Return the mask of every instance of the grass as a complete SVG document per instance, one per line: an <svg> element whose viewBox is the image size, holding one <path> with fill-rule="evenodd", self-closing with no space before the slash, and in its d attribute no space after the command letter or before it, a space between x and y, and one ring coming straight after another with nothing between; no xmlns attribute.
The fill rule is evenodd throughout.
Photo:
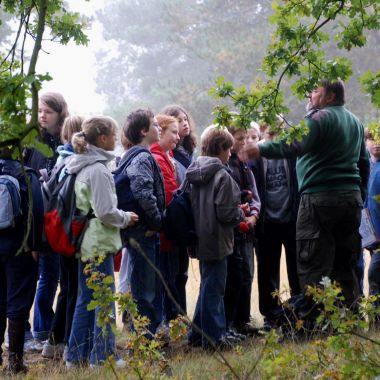
<svg viewBox="0 0 380 380"><path fill-rule="evenodd" d="M223 353L240 379L259 379L263 378L280 379L345 379L365 379L369 377L352 374L349 378L335 369L344 365L346 359L336 351L326 346L326 340L307 343L301 343L285 342L279 345L273 344L269 349L265 347L265 337L255 337L249 339L235 351ZM153 378L166 379L170 378L188 380L192 379L201 380L226 379L227 380L236 378L216 354L207 353L200 349L189 350L183 345L177 345L166 353L171 371L171 377L162 375L158 369L152 371ZM60 380L89 379L94 380L115 379L115 375L110 368L106 366L98 369L81 368L73 370L66 370L63 361L43 359L39 354L26 354L26 361L29 366L29 373L25 376L19 375L13 379L37 379ZM199 286L199 277L197 264L194 260L190 265L188 286L187 288L189 313L192 314L196 299ZM257 305L257 274L255 274L255 282L253 288L252 300L253 314L256 320L260 325L261 319ZM137 378L128 368L123 370L117 369L118 379L132 379ZM283 259L281 267L282 284L286 283L286 268ZM360 339L352 338L353 343L367 351L367 346ZM119 334L117 341L119 347L125 347L125 336ZM370 337L379 340L380 335L378 331L368 333ZM379 351L379 360L374 362L374 367L380 362L380 349ZM121 354L126 354L126 350L121 350ZM0 369L0 378L4 378L2 374ZM259 365L255 365L259 360Z"/></svg>
<svg viewBox="0 0 380 380"><path fill-rule="evenodd" d="M378 368L373 368L376 374L380 374L380 353L377 353L378 347L355 337L349 337L347 341L352 345L352 357L348 360L343 347L341 352L334 349L332 345L328 343L330 338L325 338L309 342L297 343L286 341L282 343L274 342L266 346L266 337L254 337L249 339L241 346L232 351L223 353L237 376L233 375L217 354L205 352L201 349L188 349L185 344L177 344L169 349L165 354L170 366L170 376L161 373L157 367L152 367L149 376L142 378L151 379L208 380L225 379L296 379L366 379L370 377L361 375L362 363L369 359L373 360L373 364L365 364ZM92 380L115 379L139 379L130 368L116 370L117 378L109 366L93 369L86 367L67 370L61 360L52 360L44 359L38 354L26 354L26 360L29 366L29 373L25 376L19 375L13 379L38 379L61 380L87 379ZM373 330L365 334L379 341L380 335L380 330ZM119 347L125 345L125 336L120 335L117 340ZM350 377L341 371L350 372ZM125 350L121 350L121 354L127 355ZM146 364L141 367L146 369ZM349 371L352 365L352 373Z"/></svg>

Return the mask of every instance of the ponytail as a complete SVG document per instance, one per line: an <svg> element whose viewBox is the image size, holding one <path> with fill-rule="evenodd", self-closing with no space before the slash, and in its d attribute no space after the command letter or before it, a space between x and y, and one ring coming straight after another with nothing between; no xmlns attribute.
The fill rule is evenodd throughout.
<svg viewBox="0 0 380 380"><path fill-rule="evenodd" d="M87 142L85 133L82 131L83 132L78 132L74 134L73 135L71 141L75 153L78 154L82 154L86 152L87 150Z"/></svg>
<svg viewBox="0 0 380 380"><path fill-rule="evenodd" d="M104 116L97 116L86 119L83 123L82 126L82 132L75 133L72 138L72 143L75 153L80 154L87 152L87 144L97 146L97 141L99 136L103 135L107 136L114 132L118 127L116 121L110 117Z"/></svg>

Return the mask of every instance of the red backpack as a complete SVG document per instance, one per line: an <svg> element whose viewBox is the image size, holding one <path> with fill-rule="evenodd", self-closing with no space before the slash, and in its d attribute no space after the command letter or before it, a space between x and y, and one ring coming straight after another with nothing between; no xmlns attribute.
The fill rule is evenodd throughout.
<svg viewBox="0 0 380 380"><path fill-rule="evenodd" d="M81 215L76 207L75 185L76 175L66 172L61 181L59 181L47 201L44 217L44 224L46 239L51 249L57 253L68 257L72 257L79 251L82 240L90 219L94 216L91 208L87 215Z"/></svg>

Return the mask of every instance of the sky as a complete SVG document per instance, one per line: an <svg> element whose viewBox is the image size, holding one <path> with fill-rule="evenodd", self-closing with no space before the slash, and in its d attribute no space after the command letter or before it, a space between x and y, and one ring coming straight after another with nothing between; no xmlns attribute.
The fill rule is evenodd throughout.
<svg viewBox="0 0 380 380"><path fill-rule="evenodd" d="M103 97L95 93L96 85L95 77L96 73L96 65L95 52L104 47L107 42L102 38L102 27L100 23L95 21L90 26L86 33L90 40L88 46L78 46L71 42L67 45L62 45L48 41L43 41L43 51L40 52L37 67L37 72L43 73L48 72L54 79L44 83L41 93L48 91L60 92L65 98L68 104L70 113L85 116L102 114L105 107L105 103ZM95 12L104 6L104 0L92 0L88 1L80 0L69 0L68 2L70 11L76 11L87 16L95 16Z"/></svg>

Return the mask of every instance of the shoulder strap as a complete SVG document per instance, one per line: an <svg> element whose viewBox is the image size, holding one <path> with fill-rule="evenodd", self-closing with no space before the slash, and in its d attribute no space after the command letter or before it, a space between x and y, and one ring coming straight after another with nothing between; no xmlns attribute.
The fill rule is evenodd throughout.
<svg viewBox="0 0 380 380"><path fill-rule="evenodd" d="M151 153L148 149L138 146L140 147L132 148L127 151L123 158L121 160L119 164L119 165L114 172L114 174L118 174L125 171L125 170L130 164L133 159L138 155L143 152Z"/></svg>

